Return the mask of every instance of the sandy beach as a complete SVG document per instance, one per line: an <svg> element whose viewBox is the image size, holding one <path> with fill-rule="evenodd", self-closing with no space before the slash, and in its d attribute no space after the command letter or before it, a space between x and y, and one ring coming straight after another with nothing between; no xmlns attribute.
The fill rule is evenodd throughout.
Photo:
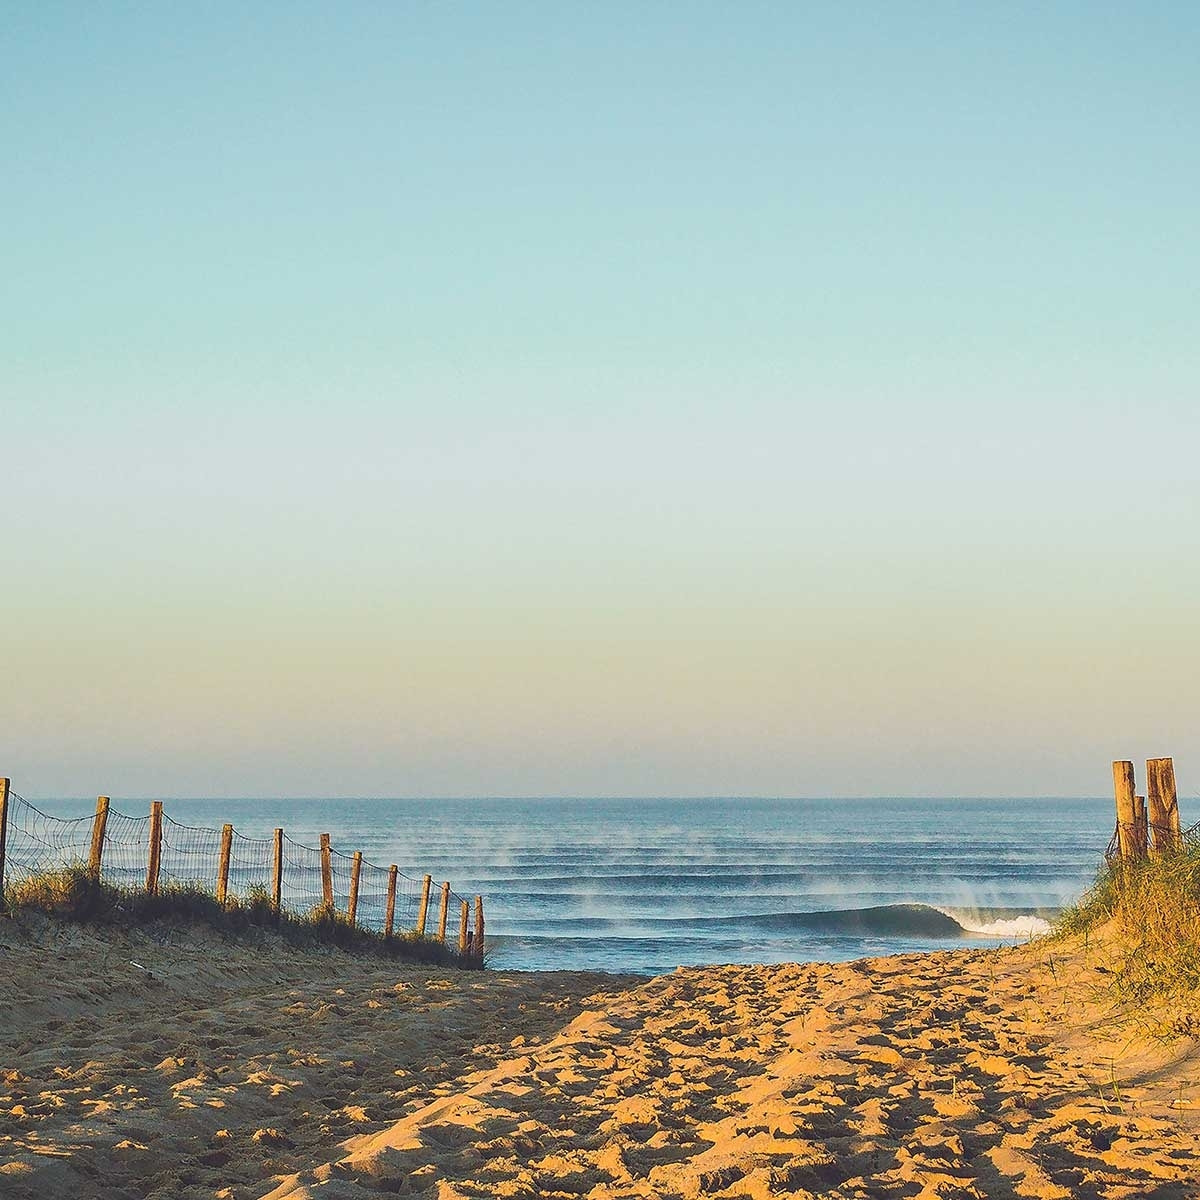
<svg viewBox="0 0 1200 1200"><path fill-rule="evenodd" d="M127 933L28 919L0 924L0 954L6 986L0 1052L0 1197L326 1199L390 1194L438 1197L1156 1197L1200 1197L1200 1068L1191 1039L1162 1046L1102 1022L1103 953L1050 946L908 955L837 965L735 966L687 969L652 979L581 973L469 973L400 967L331 950L296 952L270 942L233 942L190 928Z"/></svg>

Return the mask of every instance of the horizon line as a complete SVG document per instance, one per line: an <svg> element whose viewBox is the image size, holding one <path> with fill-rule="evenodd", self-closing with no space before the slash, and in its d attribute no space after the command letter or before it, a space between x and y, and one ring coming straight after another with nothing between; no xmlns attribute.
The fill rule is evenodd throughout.
<svg viewBox="0 0 1200 1200"><path fill-rule="evenodd" d="M202 795L130 794L110 795L109 799L170 802L215 801L219 800L277 802L351 801L381 802L400 801L445 802L449 801L510 802L660 801L677 802L720 801L766 801L795 802L838 801L852 803L886 800L912 801L1057 800L1112 800L1108 796L1081 794L992 793L966 794L820 794L798 795L720 793L708 794L551 794L506 795L446 794L421 795L353 794L325 795L250 795L222 794ZM41 794L23 798L59 801L92 801L97 797L89 795Z"/></svg>

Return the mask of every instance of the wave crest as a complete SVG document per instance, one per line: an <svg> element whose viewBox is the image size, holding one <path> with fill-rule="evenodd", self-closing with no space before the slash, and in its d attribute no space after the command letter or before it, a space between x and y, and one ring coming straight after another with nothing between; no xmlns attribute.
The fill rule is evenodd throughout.
<svg viewBox="0 0 1200 1200"><path fill-rule="evenodd" d="M1035 914L1021 914L1013 916L996 918L989 920L979 915L968 916L963 913L947 912L962 928L966 933L982 936L1002 938L1026 938L1044 935L1050 931L1051 925L1046 919Z"/></svg>

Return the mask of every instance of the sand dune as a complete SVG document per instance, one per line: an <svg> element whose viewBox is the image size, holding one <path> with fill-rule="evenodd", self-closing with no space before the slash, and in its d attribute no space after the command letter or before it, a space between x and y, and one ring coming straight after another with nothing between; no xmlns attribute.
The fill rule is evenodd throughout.
<svg viewBox="0 0 1200 1200"><path fill-rule="evenodd" d="M209 935L106 936L49 925L0 933L14 1004L6 1014L0 1094L0 1196L344 1198L393 1194L436 1197L1097 1197L1200 1197L1200 1149L1191 1104L1200 1104L1200 1076L1189 1041L1148 1053L1100 1035L1091 996L1095 964L1031 949L903 956L850 964L690 969L647 981L593 975L411 972L331 952L295 953L220 943Z"/></svg>

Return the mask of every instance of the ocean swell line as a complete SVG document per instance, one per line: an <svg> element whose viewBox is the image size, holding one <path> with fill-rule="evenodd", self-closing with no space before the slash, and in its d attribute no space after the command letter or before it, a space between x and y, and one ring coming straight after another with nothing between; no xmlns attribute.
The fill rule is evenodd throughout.
<svg viewBox="0 0 1200 1200"><path fill-rule="evenodd" d="M591 916L553 917L517 922L511 932L526 932L575 929L628 931L634 928L646 930L751 930L779 935L791 932L861 936L882 936L945 939L977 936L1003 938L1028 937L1049 931L1048 921L1038 915L1007 910L971 914L921 903L899 903L855 908L725 916L633 917Z"/></svg>

